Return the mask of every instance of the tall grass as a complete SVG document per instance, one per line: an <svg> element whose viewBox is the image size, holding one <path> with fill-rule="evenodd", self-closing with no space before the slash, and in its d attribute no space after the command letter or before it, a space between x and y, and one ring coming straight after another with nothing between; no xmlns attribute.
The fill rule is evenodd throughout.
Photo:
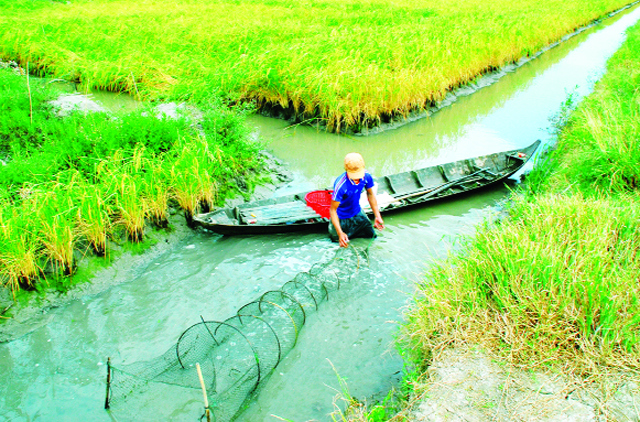
<svg viewBox="0 0 640 422"><path fill-rule="evenodd" d="M122 232L130 241L141 242L148 223L168 228L168 207L178 202L183 206L189 221L195 212L211 208L233 193L233 188L225 185L227 181L246 177L262 168L257 144L250 139L240 114L222 110L215 104L204 110L197 130L186 117L176 120L158 119L149 111L113 116L99 113L94 115L73 115L64 119L53 117L47 101L55 95L37 82L32 83L34 120L31 124L29 102L24 100L26 85L22 77L0 70L2 108L7 113L0 115L0 144L6 165L0 166L0 282L12 290L36 288L43 278L53 273L62 276L72 275L77 265L74 257L91 252L103 257L109 250L109 239L117 240Z"/></svg>
<svg viewBox="0 0 640 422"><path fill-rule="evenodd" d="M34 217L35 211L29 204L24 203L17 207L12 206L6 198L1 198L0 203L0 282L11 290L14 296L16 291L22 288L33 289L42 269L39 263L39 245L36 221Z"/></svg>
<svg viewBox="0 0 640 422"><path fill-rule="evenodd" d="M414 358L425 363L433 351L451 344L480 343L530 366L552 365L587 375L597 374L612 368L640 371L640 278L640 100L640 24L635 24L622 48L609 60L607 72L593 92L570 116L565 126L560 128L557 147L546 162L535 169L525 190L527 194L514 193L508 216L496 224L481 227L473 238L467 241L461 251L429 272L419 287L421 294L408 313L408 321L404 329L406 350L415 350Z"/></svg>
<svg viewBox="0 0 640 422"><path fill-rule="evenodd" d="M206 162L215 169L216 165L215 158L209 150L208 145L204 140L197 138L188 143L184 143L179 150L171 169L171 182L173 187L173 195L183 210L188 224L192 226L192 218L195 213L202 208L206 210L212 208L216 198L216 185L207 167L203 167L201 163Z"/></svg>
<svg viewBox="0 0 640 422"><path fill-rule="evenodd" d="M77 199L78 203L78 209L77 220L79 236L84 237L89 244L93 251L98 256L104 256L107 251L107 239L112 229L112 224L109 213L110 196L104 192L100 192L101 187L82 181L75 189L74 195Z"/></svg>
<svg viewBox="0 0 640 422"><path fill-rule="evenodd" d="M640 189L640 169L638 157L640 157L640 93L637 88L640 84L640 27L637 25L628 31L628 39L616 55L609 61L607 73L601 83L597 85L594 92L569 120L566 128L561 134L559 146L555 154L555 173L549 183L559 189L570 184L584 192L596 192L616 194Z"/></svg>
<svg viewBox="0 0 640 422"><path fill-rule="evenodd" d="M421 2L417 0L387 1L286 1L171 0L160 8L153 1L81 0L69 3L18 1L0 3L0 55L36 64L40 72L78 81L87 86L125 92L151 99L176 98L196 101L219 95L230 102L251 101L264 108L284 108L304 119L313 118L335 130L374 124L391 116L401 116L441 99L449 89L471 81L480 74L529 55L577 28L627 4L630 0L561 0L492 1L470 0Z"/></svg>
<svg viewBox="0 0 640 422"><path fill-rule="evenodd" d="M625 205L607 199L587 200L578 195L568 197L548 194L540 197L533 204L520 199L512 205L509 219L493 227L489 226L482 228L458 256L435 268L420 287L424 296L418 308L411 314L413 331L410 335L429 350L451 341L491 341L492 346L507 346L510 354L523 361L538 363L549 360L570 361L583 366L582 370L596 371L598 364L640 363L640 316L636 311L639 305L640 289L637 278L640 271L640 203L638 195L625 198Z"/></svg>

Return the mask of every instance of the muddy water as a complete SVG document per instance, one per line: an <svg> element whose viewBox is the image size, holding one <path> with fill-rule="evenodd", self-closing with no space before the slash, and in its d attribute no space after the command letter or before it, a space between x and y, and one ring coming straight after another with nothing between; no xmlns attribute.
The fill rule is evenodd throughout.
<svg viewBox="0 0 640 422"><path fill-rule="evenodd" d="M198 232L157 259L140 267L131 280L97 295L88 296L59 308L48 310L49 324L0 347L0 419L85 421L136 420L136 408L112 416L102 409L104 399L105 357L110 356L115 364L151 359L171 348L182 331L201 318L223 320L267 290L277 288L311 265L331 258L337 249L322 234L280 235L261 237L225 237ZM413 293L414 284L431 260L443 258L456 242L456 235L472 233L476 224L496 213L498 203L506 196L506 188L498 188L385 217L387 228L371 246L371 276L350 282L308 318L294 349L287 355L238 419L244 421L278 420L273 415L295 421L328 420L339 384L335 372L347 380L351 395L360 398L380 397L399 379L402 362L392 345L402 310ZM275 155L288 162L296 179L277 193L329 185L340 170L341 156L354 149L363 153L372 172L377 175L528 145L536 139L548 140L548 118L557 112L569 92L587 93L604 68L604 63L622 42L624 29L638 20L640 11L636 8L566 41L472 95L460 98L428 119L419 120L395 130L365 138L353 138L320 133L309 127L287 128L284 122L258 117L250 119ZM165 397L155 403L159 420L196 420L202 413L200 391L187 392L177 404Z"/></svg>

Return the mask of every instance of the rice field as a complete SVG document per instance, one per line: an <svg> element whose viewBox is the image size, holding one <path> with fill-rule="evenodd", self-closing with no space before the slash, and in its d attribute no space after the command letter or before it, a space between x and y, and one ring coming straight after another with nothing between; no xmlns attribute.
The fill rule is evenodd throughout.
<svg viewBox="0 0 640 422"><path fill-rule="evenodd" d="M448 90L474 80L479 75L529 55L573 31L631 2L627 0L550 0L494 1L468 0L423 2L416 0L384 1L338 0L292 2L279 0L172 0L160 3L153 0L77 0L69 2L0 1L0 57L31 63L37 72L80 82L88 87L127 92L144 99L174 99L201 102L217 96L229 103L249 102L264 110L283 111L301 121L313 122L335 131L354 130L404 116L441 100Z"/></svg>
<svg viewBox="0 0 640 422"><path fill-rule="evenodd" d="M637 311L640 292L640 94L640 23L628 31L628 40L609 61L606 75L560 128L557 147L546 161L531 174L524 190L514 193L507 217L496 224L488 224L464 244L462 251L429 272L419 286L420 294L408 314L408 322L403 329L406 353L422 365L428 363L432 353L454 344L481 344L513 362L532 368L550 367L595 379L610 371L631 371L636 374L640 368L640 316Z"/></svg>
<svg viewBox="0 0 640 422"><path fill-rule="evenodd" d="M149 110L114 116L104 113L85 114L75 113L65 118L56 117L49 102L58 94L41 81L32 81L28 91L25 75L16 75L6 70L0 70L0 157L3 161L0 170L0 283L15 294L21 289L32 290L46 287L49 279L69 277L75 273L79 256L104 256L109 254L110 239L120 243L123 239L136 243L144 240L150 228L167 229L169 208L181 209L188 223L195 212L204 211L235 193L233 186L219 182L243 176L250 185L257 178L248 174L262 168L257 143L250 140L241 115L213 105L203 110L202 130L198 131L186 116L176 120L158 118Z"/></svg>

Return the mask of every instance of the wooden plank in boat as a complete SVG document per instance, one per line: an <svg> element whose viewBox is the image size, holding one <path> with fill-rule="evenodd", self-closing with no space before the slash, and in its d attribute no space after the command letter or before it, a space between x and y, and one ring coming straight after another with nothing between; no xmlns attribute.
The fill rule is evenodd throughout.
<svg viewBox="0 0 640 422"><path fill-rule="evenodd" d="M412 173L403 173L392 175L387 176L389 183L396 194L405 193L418 190L423 189L418 180L414 177Z"/></svg>
<svg viewBox="0 0 640 422"><path fill-rule="evenodd" d="M265 219L288 218L295 218L300 215L314 214L315 216L315 211L310 208L306 209L298 210L280 210L276 212L255 213L247 214L242 214L241 216L243 220L259 219L263 220Z"/></svg>
<svg viewBox="0 0 640 422"><path fill-rule="evenodd" d="M303 205L307 205L301 201L289 201L287 202L275 202L267 204L250 206L250 203L240 205L239 208L242 210L257 210L271 208L275 209L276 208L283 208Z"/></svg>
<svg viewBox="0 0 640 422"><path fill-rule="evenodd" d="M254 214L268 212L276 212L282 210L303 210L309 208L304 202L296 201L294 202L289 202L281 204L267 205L269 206L251 207L239 208L239 211L243 214L248 215L252 213Z"/></svg>
<svg viewBox="0 0 640 422"><path fill-rule="evenodd" d="M305 219L319 216L313 209L300 202L295 203L290 203L291 206L285 207L279 207L269 208L267 207L243 209L240 213L241 217L244 222L255 220L260 222L276 220L283 220L287 221L292 220L303 220Z"/></svg>
<svg viewBox="0 0 640 422"><path fill-rule="evenodd" d="M264 225L271 225L278 224L293 223L310 219L317 219L322 217L316 213L311 209L310 212L300 213L295 215L289 216L269 218L257 218L250 220L256 222L249 224Z"/></svg>

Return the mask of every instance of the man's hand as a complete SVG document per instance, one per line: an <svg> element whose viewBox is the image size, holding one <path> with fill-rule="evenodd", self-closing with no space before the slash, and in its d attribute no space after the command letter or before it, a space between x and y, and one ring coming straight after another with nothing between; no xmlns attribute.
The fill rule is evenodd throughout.
<svg viewBox="0 0 640 422"><path fill-rule="evenodd" d="M382 218L380 214L375 193L373 188L369 188L365 191L367 191L367 198L371 208L375 216L374 227L379 230L383 230L385 226Z"/></svg>
<svg viewBox="0 0 640 422"><path fill-rule="evenodd" d="M342 232L339 236L339 241L340 247L345 247L345 248L349 246L349 239L346 233Z"/></svg>

